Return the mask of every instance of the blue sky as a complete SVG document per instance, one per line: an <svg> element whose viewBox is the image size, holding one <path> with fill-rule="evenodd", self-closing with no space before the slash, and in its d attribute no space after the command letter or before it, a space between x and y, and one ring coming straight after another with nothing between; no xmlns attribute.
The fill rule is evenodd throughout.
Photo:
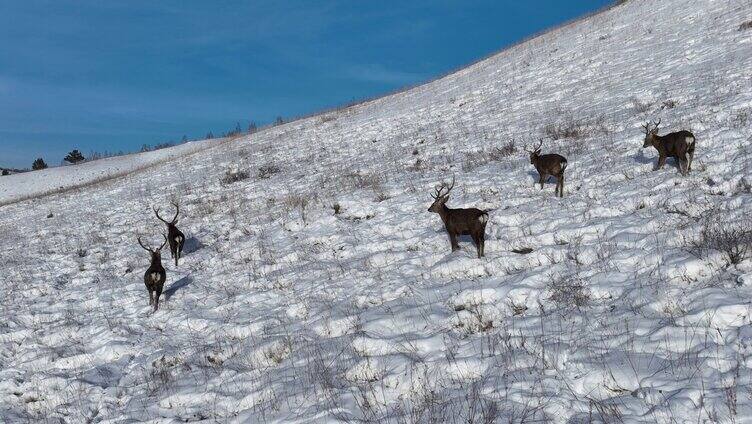
<svg viewBox="0 0 752 424"><path fill-rule="evenodd" d="M250 119L262 124L279 116L288 117L308 113L420 82L473 61L540 30L607 5L609 0L441 0L391 1L329 0L195 1L3 0L0 4L0 167L29 167L35 157L42 157L51 165L58 165L66 152L76 147L86 154L91 151L134 151L145 145L180 139L184 135L196 139L211 131L217 134L232 128L238 120L245 127Z"/></svg>

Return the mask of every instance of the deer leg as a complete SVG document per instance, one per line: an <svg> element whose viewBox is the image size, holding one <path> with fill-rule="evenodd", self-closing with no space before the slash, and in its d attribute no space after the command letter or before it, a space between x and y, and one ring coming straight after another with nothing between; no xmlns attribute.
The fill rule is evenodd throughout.
<svg viewBox="0 0 752 424"><path fill-rule="evenodd" d="M660 155L659 158L656 170L660 170L665 165L667 158L667 156Z"/></svg>
<svg viewBox="0 0 752 424"><path fill-rule="evenodd" d="M159 305L159 299L161 295L162 291L162 287L161 286L157 286L156 291L156 297L154 307L154 309L155 313L158 309Z"/></svg>
<svg viewBox="0 0 752 424"><path fill-rule="evenodd" d="M547 176L546 174L541 173L540 176L539 181L541 190L543 189L545 180Z"/></svg>
<svg viewBox="0 0 752 424"><path fill-rule="evenodd" d="M459 247L456 234L455 234L451 232L449 234L452 251L459 250Z"/></svg>
<svg viewBox="0 0 752 424"><path fill-rule="evenodd" d="M563 174L559 174L557 184L558 191L559 197L563 197L564 179L564 178Z"/></svg>
<svg viewBox="0 0 752 424"><path fill-rule="evenodd" d="M694 154L693 152L689 154L689 157L687 170L690 171L691 171L691 166L693 159Z"/></svg>
<svg viewBox="0 0 752 424"><path fill-rule="evenodd" d="M473 232L472 234L472 238L474 243L475 244L478 257L479 259L482 255L481 254L481 245L480 238L477 232Z"/></svg>
<svg viewBox="0 0 752 424"><path fill-rule="evenodd" d="M689 161L687 157L687 154L686 153L682 155L681 160L683 164L684 162L684 175L690 174L689 173Z"/></svg>
<svg viewBox="0 0 752 424"><path fill-rule="evenodd" d="M480 246L479 247L480 255L478 256L483 257L485 256L484 247L485 240L484 239L484 233L481 233L479 237Z"/></svg>
<svg viewBox="0 0 752 424"><path fill-rule="evenodd" d="M149 305L153 305L154 301L153 296L153 291L150 289L148 289L149 295Z"/></svg>

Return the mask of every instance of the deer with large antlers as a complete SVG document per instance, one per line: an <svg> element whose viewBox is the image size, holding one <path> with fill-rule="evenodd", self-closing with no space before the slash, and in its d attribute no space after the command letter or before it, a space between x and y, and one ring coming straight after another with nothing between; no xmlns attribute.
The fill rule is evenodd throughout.
<svg viewBox="0 0 752 424"><path fill-rule="evenodd" d="M545 182L549 176L553 176L557 178L557 183L555 191L555 195L563 198L564 182L564 172L567 167L567 159L559 154L540 154L543 141L541 138L538 145L532 150L524 149L530 156L530 163L534 165L539 175L539 182L542 190Z"/></svg>
<svg viewBox="0 0 752 424"><path fill-rule="evenodd" d="M157 311L159 305L159 301L166 278L166 272L161 263L161 251L167 242L167 237L163 235L165 239L163 243L159 248L155 249L145 246L139 236L137 239L140 246L151 254L151 263L144 275L144 282L148 292L149 292L149 305L154 305L154 311Z"/></svg>
<svg viewBox="0 0 752 424"><path fill-rule="evenodd" d="M176 227L180 210L179 209L179 204L175 202L170 202L176 209L175 215L171 221L167 221L160 216L158 208L154 208L154 210L156 217L167 225L168 233L168 239L172 258L174 258L176 268L178 265L178 261L181 256L185 240L184 234Z"/></svg>
<svg viewBox="0 0 752 424"><path fill-rule="evenodd" d="M686 176L691 170L691 166L695 150L695 137L691 132L684 130L667 134L663 136L658 136L658 130L661 120L656 123L654 122L642 125L645 135L643 149L652 146L658 151L659 155L658 163L655 170L661 169L665 164L668 157L675 158L678 162L679 171ZM651 123L653 127L651 130Z"/></svg>
<svg viewBox="0 0 752 424"><path fill-rule="evenodd" d="M461 235L470 235L476 245L478 258L484 257L484 248L485 228L489 217L487 212L475 208L463 209L451 209L446 206L450 192L453 188L455 183L455 179L453 175L451 186L447 186L444 182L435 189L435 194L431 194L434 200L433 204L429 207L428 211L439 214L444 224L450 239L452 251L458 250L459 248L457 237Z"/></svg>

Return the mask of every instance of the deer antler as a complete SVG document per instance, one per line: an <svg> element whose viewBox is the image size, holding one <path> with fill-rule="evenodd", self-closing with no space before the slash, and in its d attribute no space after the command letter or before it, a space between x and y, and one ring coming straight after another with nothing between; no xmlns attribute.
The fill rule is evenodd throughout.
<svg viewBox="0 0 752 424"><path fill-rule="evenodd" d="M154 211L156 216L158 219L166 224L170 224L168 222L159 215L159 208L153 208Z"/></svg>
<svg viewBox="0 0 752 424"><path fill-rule="evenodd" d="M539 142L537 146L535 147L534 151L538 151L541 148L544 141L543 138L539 138Z"/></svg>
<svg viewBox="0 0 752 424"><path fill-rule="evenodd" d="M531 150L528 150L527 145L526 143L524 147L523 146L524 151L530 154L532 154L539 150L540 150L541 147L543 143L543 139L539 137L539 141L538 145Z"/></svg>
<svg viewBox="0 0 752 424"><path fill-rule="evenodd" d="M654 123L655 129L657 131L659 126L661 122L661 121L660 117L657 123Z"/></svg>
<svg viewBox="0 0 752 424"><path fill-rule="evenodd" d="M152 253L154 252L151 248L147 247L142 243L140 235L139 237L138 235L137 239L140 246L144 249Z"/></svg>
<svg viewBox="0 0 752 424"><path fill-rule="evenodd" d="M650 131L650 127L651 123L649 122L644 125L641 125L641 126L644 130L647 135Z"/></svg>
<svg viewBox="0 0 752 424"><path fill-rule="evenodd" d="M171 201L171 204L176 207L176 212L174 218L173 217L172 222L174 225L177 221L178 216L180 211L179 210L179 203L174 201Z"/></svg>
<svg viewBox="0 0 752 424"><path fill-rule="evenodd" d="M452 182L451 184L448 188L445 182L442 182L439 186L435 188L436 194L431 196L435 199L439 199L438 198L447 196L451 190L452 190L455 184L455 176L453 173ZM446 189L446 191L443 190Z"/></svg>
<svg viewBox="0 0 752 424"><path fill-rule="evenodd" d="M163 233L164 241L161 246L156 250L161 251L163 247L164 247L168 240L167 236Z"/></svg>

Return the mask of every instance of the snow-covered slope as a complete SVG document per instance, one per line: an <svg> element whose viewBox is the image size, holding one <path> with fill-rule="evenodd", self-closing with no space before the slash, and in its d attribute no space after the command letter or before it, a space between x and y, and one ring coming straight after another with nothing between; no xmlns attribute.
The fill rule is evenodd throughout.
<svg viewBox="0 0 752 424"><path fill-rule="evenodd" d="M731 264L712 237L746 220L752 207L752 129L752 30L737 30L752 17L752 5L746 0L632 0L619 7L527 42L433 83L349 109L283 125L204 151L200 160L164 163L102 184L4 206L0 220L0 273L3 319L0 323L0 414L5 422L59 421L74 422L199 421L216 422L749 422L752 418L752 326L750 316L752 261ZM168 208L171 197L182 202L181 229L190 237L179 268L165 256L168 279L161 309L151 314L142 278L149 256L134 242L138 233L156 244L164 229L151 212L152 205ZM460 251L452 253L438 216L427 212L433 185L454 175L458 181L449 205L491 209L486 238L486 259L476 260L472 244L463 238ZM692 174L682 178L672 163L655 172L656 150L642 148L641 123L661 117L665 131L691 128L699 140ZM542 191L533 185L537 177L522 149L524 143L569 128L579 135L546 141L543 148L568 157L566 198L554 198L552 181ZM225 181L226 171L247 171L247 179Z"/></svg>
<svg viewBox="0 0 752 424"><path fill-rule="evenodd" d="M153 151L106 158L78 165L74 168L62 167L49 168L31 173L24 173L14 174L0 179L0 205L11 203L32 198L82 187L129 174L171 160L186 159L193 154L222 143L227 139L216 139L185 143L177 146Z"/></svg>

